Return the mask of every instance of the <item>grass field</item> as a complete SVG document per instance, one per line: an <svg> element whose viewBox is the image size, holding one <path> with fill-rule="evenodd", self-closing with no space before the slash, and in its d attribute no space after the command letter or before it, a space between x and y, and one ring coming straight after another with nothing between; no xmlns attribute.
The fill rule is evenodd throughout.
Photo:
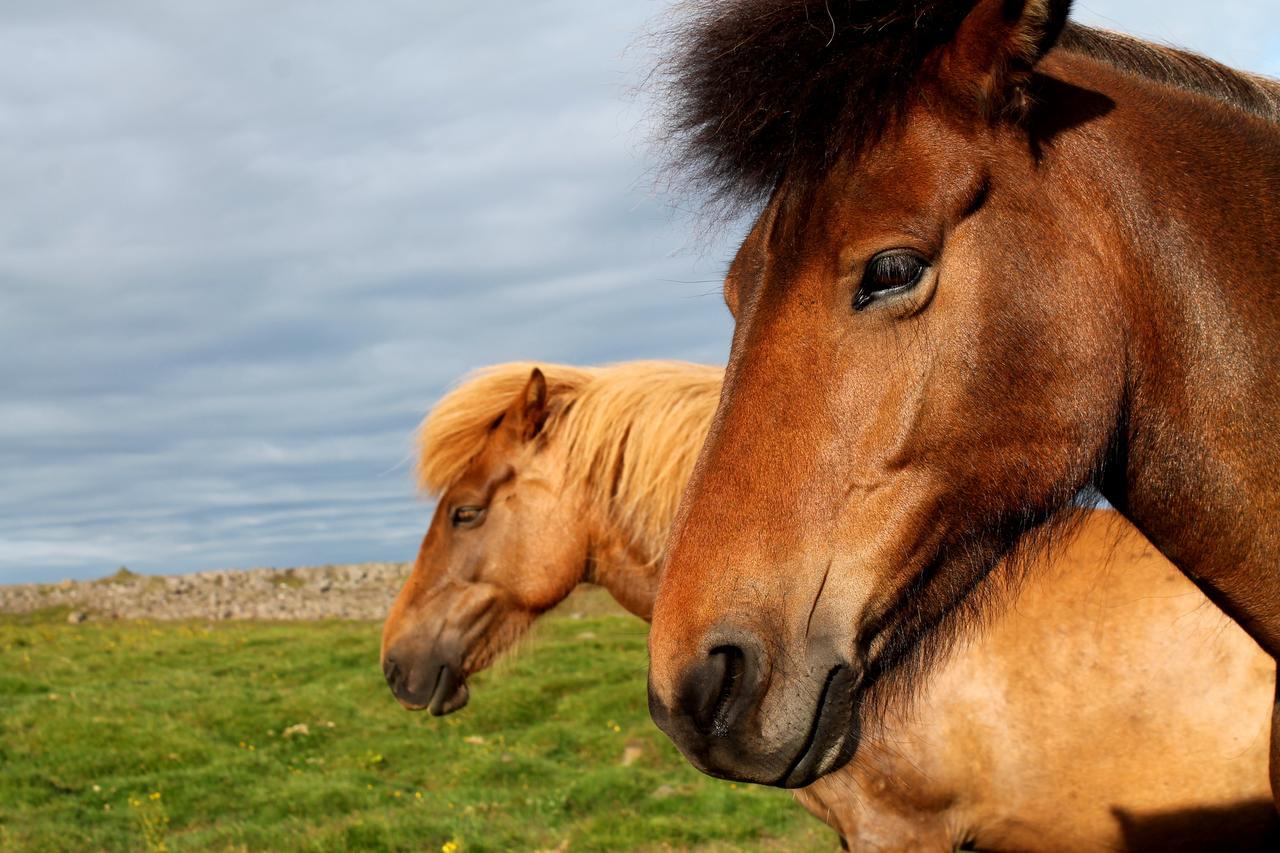
<svg viewBox="0 0 1280 853"><path fill-rule="evenodd" d="M382 682L377 663L378 627L370 623L66 623L64 612L0 617L0 848L26 850L144 849L411 849L432 851L640 848L835 850L835 834L802 811L786 792L718 782L694 772L649 721L645 705L644 624L602 608L594 597L576 597L543 624L516 658L473 680L472 705L452 717L437 719L400 710Z"/></svg>

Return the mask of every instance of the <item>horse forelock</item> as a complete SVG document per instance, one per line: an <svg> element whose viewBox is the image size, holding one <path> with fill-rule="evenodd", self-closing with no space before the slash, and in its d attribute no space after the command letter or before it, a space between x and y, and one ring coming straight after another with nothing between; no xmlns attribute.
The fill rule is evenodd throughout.
<svg viewBox="0 0 1280 853"><path fill-rule="evenodd" d="M482 368L468 374L436 404L420 424L416 437L417 448L415 470L419 490L431 496L439 496L457 482L483 448L495 426L527 383L534 367L541 368L546 378L549 398L563 399L591 380L594 370L563 365L511 362Z"/></svg>
<svg viewBox="0 0 1280 853"><path fill-rule="evenodd" d="M532 362L497 365L472 373L438 402L423 422L418 433L417 481L424 492L438 496L454 484L484 447L493 426L524 387L534 366L540 367L547 380L552 413L543 429L543 435L563 448L566 488L581 488L586 506L606 508L614 525L645 560L658 560L679 500L701 448L717 404L723 376L721 368L675 361L637 361L590 368Z"/></svg>
<svg viewBox="0 0 1280 853"><path fill-rule="evenodd" d="M921 73L933 51L950 40L976 2L924 0L693 0L684 4L683 24L666 34L667 53L657 72L659 94L666 104L664 120L670 176L688 192L702 197L712 212L733 215L761 204L785 182L789 191L804 193L840 159L853 157L879 139L901 117L919 91ZM1280 82L1235 70L1194 54L1070 23L1058 35L1056 45L1162 85L1198 93L1271 121L1280 120Z"/></svg>
<svg viewBox="0 0 1280 853"><path fill-rule="evenodd" d="M665 35L670 47L657 75L667 107L665 125L672 169L687 181L691 190L704 194L712 206L730 210L766 200L784 179L798 186L816 179L839 157L850 156L877 139L901 113L912 94L913 84L928 55L954 32L973 2L862 0L695 0L684 4L684 24Z"/></svg>

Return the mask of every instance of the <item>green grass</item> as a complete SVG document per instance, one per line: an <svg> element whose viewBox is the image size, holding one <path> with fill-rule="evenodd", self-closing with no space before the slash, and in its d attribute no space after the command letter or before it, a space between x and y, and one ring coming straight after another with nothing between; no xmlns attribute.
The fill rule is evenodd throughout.
<svg viewBox="0 0 1280 853"><path fill-rule="evenodd" d="M474 680L471 705L454 716L438 719L401 710L382 682L377 662L378 625L357 622L251 623L65 622L65 610L0 619L0 848L28 850L143 849L369 849L460 850L663 848L835 850L836 835L804 813L786 792L718 782L694 772L649 721L645 705L644 624L608 612L589 600L573 619L563 613L548 618L518 656ZM307 734L282 734L302 722Z"/></svg>

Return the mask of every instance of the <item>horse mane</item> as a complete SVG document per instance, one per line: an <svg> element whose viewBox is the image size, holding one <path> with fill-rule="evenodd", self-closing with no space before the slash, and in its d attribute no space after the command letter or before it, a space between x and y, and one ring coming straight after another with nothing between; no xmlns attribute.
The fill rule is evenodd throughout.
<svg viewBox="0 0 1280 853"><path fill-rule="evenodd" d="M1234 69L1207 57L1169 46L1155 44L1122 34L1068 23L1057 43L1057 47L1097 59L1119 70L1186 91L1204 95L1268 121L1280 122L1280 81Z"/></svg>
<svg viewBox="0 0 1280 853"><path fill-rule="evenodd" d="M470 372L439 400L420 424L416 436L417 450L415 471L419 490L436 498L460 479L476 455L480 453L493 430L518 394L525 388L534 367L540 367L546 380L549 400L562 399L592 380L594 370L563 365L540 365L530 362L515 362L484 367Z"/></svg>
<svg viewBox="0 0 1280 853"><path fill-rule="evenodd" d="M522 362L495 365L471 373L435 405L418 430L417 480L422 491L438 496L460 479L537 365L546 377L551 411L541 435L564 446L566 483L583 488L588 505L607 508L611 520L645 559L652 561L660 557L684 487L690 477L719 400L723 374L721 368L675 361L636 361L598 367Z"/></svg>
<svg viewBox="0 0 1280 853"><path fill-rule="evenodd" d="M839 158L858 155L901 116L915 94L915 82L933 50L949 41L975 1L895 0L689 0L684 22L664 36L669 45L655 77L666 107L665 123L672 170L686 178L688 190L703 194L711 208L730 212L766 201L784 180L802 189L817 180ZM1117 69L1161 84L1205 95L1264 119L1280 121L1280 84L1266 78L1241 72L1201 56L1068 22L1056 41L1057 48L1092 57Z"/></svg>

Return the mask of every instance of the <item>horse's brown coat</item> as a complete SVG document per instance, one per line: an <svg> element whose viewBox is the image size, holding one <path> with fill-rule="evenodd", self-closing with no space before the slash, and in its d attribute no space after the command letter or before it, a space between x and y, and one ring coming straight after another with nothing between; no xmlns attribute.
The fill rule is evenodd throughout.
<svg viewBox="0 0 1280 853"><path fill-rule="evenodd" d="M1276 820L1266 801L1267 714L1273 681L1270 660L1114 513L1096 512L1054 556L1037 564L1009 612L941 669L910 711L900 710L870 732L855 762L796 792L801 803L859 850L949 850L962 843L980 849L1067 851L1121 847L1173 850L1233 845L1246 850L1276 840ZM593 370L544 366L551 414L533 442L489 426L499 412L521 423L529 365L499 367L462 386L425 422L420 468L426 486L443 493L424 547L384 629L384 650L397 649L402 661L439 659L431 644L450 644L468 674L490 663L534 617L584 579L604 585L630 611L646 617L656 593L660 541L646 527L669 522L718 398L720 372L695 366L651 364ZM454 534L448 527L448 508L476 502L476 485L501 479L483 526ZM602 489L595 479L616 477L619 463L634 471L623 489ZM574 425L584 396L609 401L585 414L594 424ZM610 465L586 465L576 455L604 448ZM474 600L502 601L480 610Z"/></svg>
<svg viewBox="0 0 1280 853"><path fill-rule="evenodd" d="M686 123L676 128L723 197L768 199L725 279L726 298L737 319L723 400L673 530L650 635L651 706L656 720L698 767L714 774L776 784L803 785L847 760L858 747L857 722L916 689L957 629L975 622L1017 573L988 574L1066 515L1080 489L1094 486L1273 656L1280 652L1280 128L1277 85L1192 57L1074 30L1062 48L1047 49L1063 26L1067 4L1053 0L942 2L834 2L825 32L818 3L741 0L713 5L681 44ZM874 258L903 251L924 265L912 286L866 301ZM786 60L755 70L761 44ZM866 83L888 73L894 84L882 93Z"/></svg>

